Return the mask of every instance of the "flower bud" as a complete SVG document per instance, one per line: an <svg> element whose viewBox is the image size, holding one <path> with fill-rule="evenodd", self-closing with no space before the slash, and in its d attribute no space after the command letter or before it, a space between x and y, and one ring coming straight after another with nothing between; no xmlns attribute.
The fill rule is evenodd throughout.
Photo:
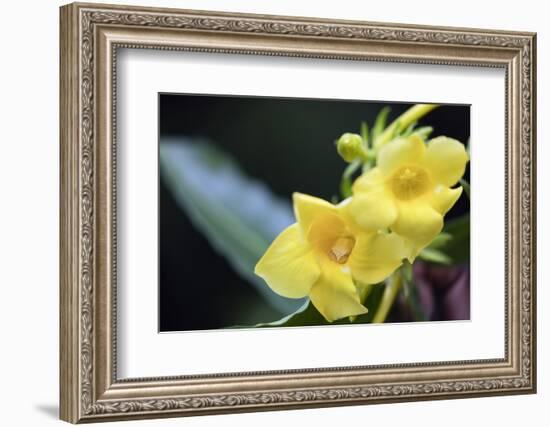
<svg viewBox="0 0 550 427"><path fill-rule="evenodd" d="M360 135L351 133L345 133L337 140L337 150L340 156L347 162L351 162L356 159L365 157L365 154L362 142L362 139Z"/></svg>

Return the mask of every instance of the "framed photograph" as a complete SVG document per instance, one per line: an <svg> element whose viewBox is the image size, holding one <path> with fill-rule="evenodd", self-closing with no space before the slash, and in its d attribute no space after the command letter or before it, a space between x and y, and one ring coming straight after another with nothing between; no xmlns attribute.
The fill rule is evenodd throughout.
<svg viewBox="0 0 550 427"><path fill-rule="evenodd" d="M448 28L76 3L61 7L61 213L60 354L61 418L71 423L511 394L536 392L536 332L535 33Z"/></svg>

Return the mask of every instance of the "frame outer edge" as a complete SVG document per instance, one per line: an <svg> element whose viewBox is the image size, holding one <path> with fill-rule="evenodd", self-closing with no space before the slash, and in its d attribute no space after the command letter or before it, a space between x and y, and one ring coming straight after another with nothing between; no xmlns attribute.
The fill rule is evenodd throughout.
<svg viewBox="0 0 550 427"><path fill-rule="evenodd" d="M210 11L194 11L76 3L60 8L60 138L61 142L60 253L60 377L61 391L60 418L71 423L222 413L374 403L511 394L534 393L536 389L535 293L536 289L536 179L535 175L536 141L535 117L536 101L536 37L534 33L524 33L467 29L451 28L402 26L398 24L357 23L357 28L350 22L287 17L221 13ZM531 116L514 119L522 129L516 136L527 152L517 173L526 175L525 187L520 187L519 197L525 193L524 218L527 224L527 281L523 288L523 310L530 313L516 329L524 341L515 345L520 361L525 360L521 377L472 378L454 383L407 383L375 387L371 393L370 389L351 388L270 390L254 393L243 391L236 393L136 399L97 399L97 369L97 329L95 324L97 297L96 288L98 277L95 272L97 241L97 174L96 116L97 100L94 36L90 37L88 25L92 23L86 15L86 8L104 15L101 20L111 24L111 13L129 12L127 25L150 26L148 13L192 14L193 21L181 28L249 34L259 31L267 34L330 40L359 39L367 38L360 27L364 25L385 27L391 41L395 36L391 31L395 27L397 41L410 43L417 41L426 46L480 45L518 53L529 49L525 56L516 59L524 73L513 85L523 98L517 107ZM142 23L133 20L140 12L145 16ZM249 26L235 26L241 16ZM278 26L277 19L290 29L288 33ZM341 25L345 32L334 32L333 25ZM386 38L376 35L377 42ZM465 390L452 388L457 385Z"/></svg>
<svg viewBox="0 0 550 427"><path fill-rule="evenodd" d="M531 390L536 395L538 382L537 371L537 169L537 33L532 33L530 42L531 48L531 85L530 89L531 95L531 102L529 107L531 116L530 124L531 134L531 197L530 201L531 213L531 282Z"/></svg>
<svg viewBox="0 0 550 427"><path fill-rule="evenodd" d="M60 292L59 296L60 306L59 332L60 336L60 352L59 356L60 366L59 376L60 380L60 396L59 419L75 424L79 419L79 316L79 287L78 275L79 251L74 249L79 247L78 230L78 163L78 93L78 27L77 10L74 5L60 6L60 45L60 75L59 88L60 115L59 119L60 149L60 263Z"/></svg>

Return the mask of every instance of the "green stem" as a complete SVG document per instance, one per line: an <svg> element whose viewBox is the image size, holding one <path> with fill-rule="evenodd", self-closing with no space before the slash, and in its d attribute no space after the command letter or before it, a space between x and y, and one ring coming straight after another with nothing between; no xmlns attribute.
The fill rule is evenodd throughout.
<svg viewBox="0 0 550 427"><path fill-rule="evenodd" d="M355 172L359 169L362 164L361 160L355 160L347 166L342 176L340 186L340 190L341 196L344 200L352 195L351 187L352 189L352 177Z"/></svg>
<svg viewBox="0 0 550 427"><path fill-rule="evenodd" d="M361 304L364 304L367 298L370 294L374 286L375 285L363 285L359 287L359 295Z"/></svg>
<svg viewBox="0 0 550 427"><path fill-rule="evenodd" d="M387 283L385 287L383 295L377 310L372 320L372 323L384 323L402 286L402 280L401 275L399 271L397 271L389 278Z"/></svg>
<svg viewBox="0 0 550 427"><path fill-rule="evenodd" d="M374 147L377 149L389 142L392 138L394 134L408 128L411 123L415 122L439 106L438 104L416 104L410 108L394 120L379 136L374 142Z"/></svg>

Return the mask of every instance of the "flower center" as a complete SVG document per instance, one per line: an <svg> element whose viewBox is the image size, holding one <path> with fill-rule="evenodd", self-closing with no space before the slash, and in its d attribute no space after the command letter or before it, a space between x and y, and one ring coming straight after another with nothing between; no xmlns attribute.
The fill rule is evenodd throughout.
<svg viewBox="0 0 550 427"><path fill-rule="evenodd" d="M394 173L391 179L391 187L396 197L402 200L411 200L423 194L429 189L431 182L429 175L424 169L414 166L407 166L401 168Z"/></svg>
<svg viewBox="0 0 550 427"><path fill-rule="evenodd" d="M347 261L355 244L355 239L352 237L340 237L335 240L330 248L328 255L331 260L339 264L345 264Z"/></svg>

